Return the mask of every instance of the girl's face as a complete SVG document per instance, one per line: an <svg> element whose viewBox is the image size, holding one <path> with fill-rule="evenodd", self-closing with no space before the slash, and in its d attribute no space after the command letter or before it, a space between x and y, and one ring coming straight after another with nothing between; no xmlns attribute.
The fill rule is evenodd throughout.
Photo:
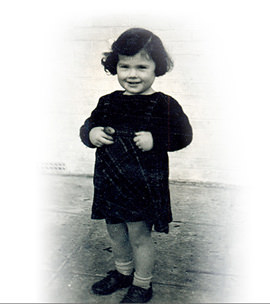
<svg viewBox="0 0 270 304"><path fill-rule="evenodd" d="M119 55L119 60L117 64L117 72L118 80L120 84L125 90L124 94L129 95L135 95L139 94L144 95L148 95L154 93L154 90L152 89L152 85L155 79L155 62L149 57L145 51L141 51L133 56Z"/></svg>

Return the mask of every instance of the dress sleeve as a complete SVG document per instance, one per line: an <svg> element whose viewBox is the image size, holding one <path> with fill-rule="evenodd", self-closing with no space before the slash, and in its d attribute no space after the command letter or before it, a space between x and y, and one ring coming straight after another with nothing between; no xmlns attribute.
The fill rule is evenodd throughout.
<svg viewBox="0 0 270 304"><path fill-rule="evenodd" d="M161 151L176 151L184 148L190 144L192 140L193 134L191 125L187 116L184 112L182 108L176 100L169 96L166 96L165 102L160 109L159 115L159 119L157 119L153 128L151 131L153 137L154 143L154 147L153 149Z"/></svg>
<svg viewBox="0 0 270 304"><path fill-rule="evenodd" d="M89 138L89 133L92 128L99 126L103 126L104 108L104 101L102 97L101 97L96 108L93 110L89 118L87 118L82 126L81 126L79 134L82 142L88 147L93 148L97 148L91 142Z"/></svg>

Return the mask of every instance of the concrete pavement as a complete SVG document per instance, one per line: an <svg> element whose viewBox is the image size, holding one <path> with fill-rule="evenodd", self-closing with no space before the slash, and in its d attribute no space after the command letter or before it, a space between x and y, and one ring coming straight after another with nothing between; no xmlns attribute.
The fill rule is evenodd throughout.
<svg viewBox="0 0 270 304"><path fill-rule="evenodd" d="M149 303L202 303L233 302L242 301L237 296L241 281L241 274L235 262L238 254L237 234L239 223L238 215L239 213L241 192L237 187L199 183L177 182L171 182L170 187L174 221L170 225L170 231L168 235L153 232L156 254L156 262L153 281L154 296ZM42 225L44 240L44 245L42 259L42 267L43 281L41 291L43 302L80 303L118 303L127 290L121 290L109 296L96 296L88 289L94 282L105 276L107 271L114 269L112 252L104 221L94 221L90 219L91 202L93 191L92 178L83 176L51 175L45 175L43 187L44 199L42 211Z"/></svg>

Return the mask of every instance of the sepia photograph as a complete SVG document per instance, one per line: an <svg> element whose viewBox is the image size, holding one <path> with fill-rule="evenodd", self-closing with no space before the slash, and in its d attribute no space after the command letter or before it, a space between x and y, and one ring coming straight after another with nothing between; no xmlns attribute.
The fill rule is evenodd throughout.
<svg viewBox="0 0 270 304"><path fill-rule="evenodd" d="M1 303L252 303L266 303L270 301L268 271L270 267L268 187L269 157L268 136L269 124L268 111L269 49L267 1L209 1L127 2L118 0L114 2L63 1L27 2L3 6L2 14L4 45L3 50L3 98L4 102L2 168L3 179L1 229L3 234Z"/></svg>

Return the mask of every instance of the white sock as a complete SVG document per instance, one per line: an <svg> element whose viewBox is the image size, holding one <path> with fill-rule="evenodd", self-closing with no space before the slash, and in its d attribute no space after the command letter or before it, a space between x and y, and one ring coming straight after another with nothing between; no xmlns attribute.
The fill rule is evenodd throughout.
<svg viewBox="0 0 270 304"><path fill-rule="evenodd" d="M125 275L131 275L133 271L134 266L133 265L133 260L126 262L119 262L115 261L115 266L117 271L122 274Z"/></svg>
<svg viewBox="0 0 270 304"><path fill-rule="evenodd" d="M138 276L136 272L134 274L133 285L146 289L149 289L150 287L151 279L152 281L152 276L151 276L147 278L145 278Z"/></svg>

